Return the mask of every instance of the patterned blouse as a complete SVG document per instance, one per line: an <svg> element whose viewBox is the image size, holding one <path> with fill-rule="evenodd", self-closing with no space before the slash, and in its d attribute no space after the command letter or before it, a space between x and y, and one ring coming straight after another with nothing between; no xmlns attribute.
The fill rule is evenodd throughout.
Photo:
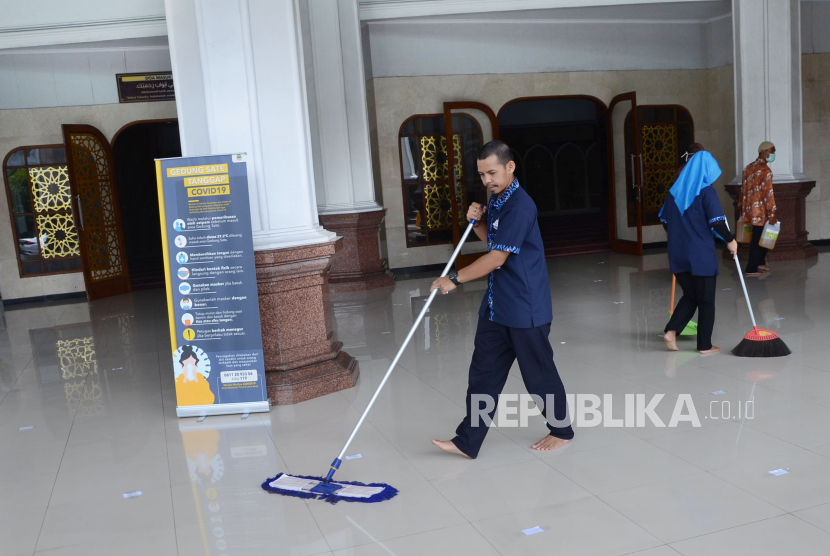
<svg viewBox="0 0 830 556"><path fill-rule="evenodd" d="M745 168L742 179L743 186L741 200L739 204L739 210L744 222L748 222L755 226L764 226L768 220L774 218L777 209L773 193L773 175L765 160L760 157Z"/></svg>

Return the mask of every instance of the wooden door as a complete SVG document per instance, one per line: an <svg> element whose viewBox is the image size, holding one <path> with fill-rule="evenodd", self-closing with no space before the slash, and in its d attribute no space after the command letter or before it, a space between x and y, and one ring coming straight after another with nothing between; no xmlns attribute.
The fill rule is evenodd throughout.
<svg viewBox="0 0 830 556"><path fill-rule="evenodd" d="M633 129L638 130L636 92L631 92L618 95L612 99L607 112L607 126L609 186L609 235L611 242L612 251L625 254L643 255L642 210L642 159L637 141L630 141L631 151L626 153L625 129L625 119L630 112L633 121ZM629 222L628 215L627 193L629 188L633 189L636 199L636 212L634 226Z"/></svg>
<svg viewBox="0 0 830 556"><path fill-rule="evenodd" d="M87 125L66 124L62 126L76 226L78 232L86 291L90 300L126 293L131 290L117 196L117 190L114 178L111 147L105 137L94 127Z"/></svg>
<svg viewBox="0 0 830 556"><path fill-rule="evenodd" d="M445 135L448 170L448 178L451 192L453 247L457 246L468 224L465 217L469 204L474 201L487 202L486 193L477 173L476 157L479 149L486 143L499 138L497 118L492 109L484 104L476 102L444 102ZM457 258L455 265L457 269L464 268L486 253L486 249L482 250L475 234L470 234L468 241ZM479 129L481 134L471 134L463 132L472 127Z"/></svg>

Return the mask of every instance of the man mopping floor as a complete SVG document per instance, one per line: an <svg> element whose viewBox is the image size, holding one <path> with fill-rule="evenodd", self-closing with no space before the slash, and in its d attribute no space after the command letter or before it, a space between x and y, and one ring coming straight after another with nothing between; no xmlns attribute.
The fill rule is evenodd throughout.
<svg viewBox="0 0 830 556"><path fill-rule="evenodd" d="M491 141L483 146L477 157L478 172L491 197L487 208L474 202L468 210L467 219L477 221L473 231L488 245L488 253L461 270L435 280L430 290L439 289L446 295L460 284L488 276L489 283L480 308L466 398L467 415L456 430L453 440L431 441L442 450L470 458L476 458L489 428L480 416L490 406L488 423L492 421L512 364L517 358L527 391L542 400L553 400L553 417L549 417L548 407L542 408L550 433L531 447L538 450L553 450L566 444L574 435L567 413L566 392L553 360L553 352L549 339L552 316L550 286L535 204L513 175L516 167L510 148L502 141ZM479 405L482 397L494 401L483 409ZM486 227L481 221L486 216Z"/></svg>

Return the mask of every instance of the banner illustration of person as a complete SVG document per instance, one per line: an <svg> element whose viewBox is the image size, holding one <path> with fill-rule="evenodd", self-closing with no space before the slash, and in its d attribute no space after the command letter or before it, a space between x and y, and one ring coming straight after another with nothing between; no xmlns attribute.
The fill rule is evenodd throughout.
<svg viewBox="0 0 830 556"><path fill-rule="evenodd" d="M175 351L173 355L175 374L175 385L178 404L183 406L204 405L213 404L215 398L208 381L211 369L211 363L206 353L200 348L190 345L184 345Z"/></svg>

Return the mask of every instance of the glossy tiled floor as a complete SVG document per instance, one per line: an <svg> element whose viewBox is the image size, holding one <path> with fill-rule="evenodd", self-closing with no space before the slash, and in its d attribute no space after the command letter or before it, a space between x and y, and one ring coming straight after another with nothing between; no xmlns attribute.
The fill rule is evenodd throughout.
<svg viewBox="0 0 830 556"><path fill-rule="evenodd" d="M514 555L827 555L830 545L830 253L810 263L778 263L769 279L749 283L761 325L777 330L795 353L788 358L760 360L694 354L694 341L684 340L682 353L668 354L658 336L668 316L670 278L663 254L639 259L605 254L550 260L555 319L550 336L565 385L572 394L612 394L619 404L626 394L667 395L656 411L667 423L678 395L690 394L703 426L623 428L579 427L574 441L556 453L536 453L528 447L545 433L540 417L531 418L530 427L492 429L477 461L441 454L430 443L431 437L449 438L462 415L467 371L483 282L437 299L348 453L363 457L345 461L338 478L391 483L401 495L383 504L330 504L266 494L259 483L280 471L323 475L368 401L426 296L429 280L398 281L393 291L333 296L337 333L348 352L360 360L361 376L356 388L242 420L237 416L177 420L162 291L151 291L102 301L6 310L0 331L0 555L314 555ZM716 344L731 349L750 326L733 267L726 266L719 281ZM755 418L718 419L727 400L733 413L750 398L755 400ZM524 393L516 367L505 392ZM535 527L543 532L527 537L521 531ZM136 491L142 495L125 500L122 494Z"/></svg>

